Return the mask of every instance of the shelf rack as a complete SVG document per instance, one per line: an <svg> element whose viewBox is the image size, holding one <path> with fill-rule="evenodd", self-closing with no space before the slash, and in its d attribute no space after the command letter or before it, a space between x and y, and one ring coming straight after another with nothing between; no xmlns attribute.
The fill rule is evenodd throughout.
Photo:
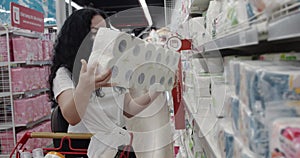
<svg viewBox="0 0 300 158"><path fill-rule="evenodd" d="M300 2L299 2L287 7L276 12L269 18L264 19L259 21L255 23L250 24L250 26L238 31L231 31L234 33L228 33L224 35L218 37L200 46L194 48L201 53L214 53L219 52L222 56L235 55L250 55L267 53L272 52L277 53L275 52L296 51L300 51L300 47L298 46L300 41L300 10L295 8L300 8Z"/></svg>
<svg viewBox="0 0 300 158"><path fill-rule="evenodd" d="M201 143L201 146L206 149L203 151L208 151L210 152L206 153L208 157L217 158L221 158L221 153L217 147L217 146L214 140L213 142L213 136L214 138L213 132L209 131L208 133L205 132L203 132L211 129L217 125L219 121L219 118L216 117L214 120L216 122L211 126L204 126L203 124L203 120L205 113L195 111L195 106L192 105L197 105L195 101L191 98L185 95L184 94L183 99L185 104L187 108L186 108L190 116L191 114L192 118L192 120L193 118L195 123L194 125L195 131L198 131L197 135L200 139Z"/></svg>
<svg viewBox="0 0 300 158"><path fill-rule="evenodd" d="M0 125L1 139L1 148L0 157L7 157L8 151L6 150L16 145L16 134L21 131L32 128L46 121L50 120L51 115L43 116L39 116L42 118L35 118L35 120L27 123L21 124L16 124L14 116L14 99L19 98L26 98L35 96L39 94L43 94L47 92L49 88L41 88L27 91L23 92L12 92L11 75L11 68L16 67L38 66L51 65L51 61L11 61L10 56L9 37L21 36L29 38L43 39L43 33L37 33L28 31L24 31L20 29L9 28L0 24L0 36L4 36L1 38L6 38L6 43L1 43L6 45L7 51L7 62L0 62L1 80L0 86L1 86L0 98L1 106L0 105L1 111L1 121Z"/></svg>

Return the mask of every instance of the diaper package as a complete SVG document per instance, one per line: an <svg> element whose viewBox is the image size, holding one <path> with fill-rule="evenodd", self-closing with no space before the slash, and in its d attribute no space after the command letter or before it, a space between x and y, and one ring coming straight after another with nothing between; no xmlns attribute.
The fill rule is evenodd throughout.
<svg viewBox="0 0 300 158"><path fill-rule="evenodd" d="M295 158L300 157L300 128L300 118L293 118L289 117L291 118L281 118L274 121L270 130L270 158L286 157L287 158Z"/></svg>

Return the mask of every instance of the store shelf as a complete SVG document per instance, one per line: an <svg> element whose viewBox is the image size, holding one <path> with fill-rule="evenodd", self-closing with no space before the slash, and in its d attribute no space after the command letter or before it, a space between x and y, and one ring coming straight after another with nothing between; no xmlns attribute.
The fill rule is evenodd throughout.
<svg viewBox="0 0 300 158"><path fill-rule="evenodd" d="M50 89L46 88L40 88L42 89L38 89L22 92L14 92L13 95L24 95L28 97L31 97L39 94L43 92L46 92Z"/></svg>
<svg viewBox="0 0 300 158"><path fill-rule="evenodd" d="M31 128L43 122L50 120L51 116L51 114L44 116L35 121L27 123L28 124L17 124L16 127L20 127Z"/></svg>
<svg viewBox="0 0 300 158"><path fill-rule="evenodd" d="M191 150L189 146L189 139L185 138L183 141L182 139L183 143L183 144L187 153L188 158L193 158L194 156L194 155Z"/></svg>
<svg viewBox="0 0 300 158"><path fill-rule="evenodd" d="M268 41L283 40L288 39L299 38L300 36L300 28L299 30L300 22L300 12L298 12L284 18L278 20L274 20L269 23L268 28Z"/></svg>
<svg viewBox="0 0 300 158"><path fill-rule="evenodd" d="M8 32L6 30L0 30L0 36L4 35Z"/></svg>
<svg viewBox="0 0 300 158"><path fill-rule="evenodd" d="M12 33L14 35L27 37L34 38L40 38L41 36L41 34L40 33L30 32L25 32L16 30L14 31L10 31L10 33Z"/></svg>
<svg viewBox="0 0 300 158"><path fill-rule="evenodd" d="M31 128L43 122L47 121L51 119L51 114L44 116L35 121L30 122L26 124L15 124L17 125L13 126L12 122L10 122L0 123L0 130L4 130L14 128L12 127L25 128Z"/></svg>
<svg viewBox="0 0 300 158"><path fill-rule="evenodd" d="M32 38L38 38L42 37L41 33L31 32L26 31L26 32L18 30L9 30L9 34L18 36L22 36ZM7 32L8 31L2 30L0 32L0 36L5 35Z"/></svg>
<svg viewBox="0 0 300 158"><path fill-rule="evenodd" d="M289 51L300 51L299 43L300 41L300 31L299 27L300 23L300 12L299 10L295 12L286 13L286 15L282 15L267 22L262 22L253 24L248 28L244 30L228 34L213 40L195 48L197 50L201 53L206 53L205 56L209 56L211 54L215 54L224 56L233 55L249 55L262 54L272 52L274 53L279 52L279 53Z"/></svg>
<svg viewBox="0 0 300 158"><path fill-rule="evenodd" d="M205 44L204 47L205 51L212 51L226 49L241 47L247 46L254 45L259 43L258 34L258 32L256 28L255 27L251 27L245 30L224 36L212 41Z"/></svg>
<svg viewBox="0 0 300 158"><path fill-rule="evenodd" d="M0 130L4 130L12 128L13 126L11 122L6 122L4 123L0 123Z"/></svg>
<svg viewBox="0 0 300 158"><path fill-rule="evenodd" d="M0 95L0 97L5 97L10 95L10 92L1 92Z"/></svg>
<svg viewBox="0 0 300 158"><path fill-rule="evenodd" d="M210 155L207 157L217 158L221 158L221 153L217 147L216 143L214 142L217 142L213 140L214 137L213 132L209 131L217 124L219 119L217 118L210 118L215 122L214 124L210 124L210 123L209 121L205 122L205 120L203 123L203 118L205 118L205 114L200 112L204 112L205 111L200 111L197 113L195 113L195 109L194 109L196 104L193 100L188 97L189 96L184 95L183 98L184 101L188 111L191 113L196 123L194 126L195 126L195 131L199 132L197 134L201 141L202 146L205 148L206 154ZM205 123L206 123L211 125L209 125L205 125ZM208 132L203 132L203 131L207 131Z"/></svg>
<svg viewBox="0 0 300 158"><path fill-rule="evenodd" d="M10 64L12 66L17 66L22 64L30 66L36 66L51 65L52 63L52 61L48 61L48 60L46 61L15 61L8 63L10 62L0 62L0 66L8 66Z"/></svg>

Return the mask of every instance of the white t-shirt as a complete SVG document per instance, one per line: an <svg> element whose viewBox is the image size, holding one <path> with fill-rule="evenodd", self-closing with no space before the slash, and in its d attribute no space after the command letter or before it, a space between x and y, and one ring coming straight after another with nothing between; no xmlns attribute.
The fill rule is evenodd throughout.
<svg viewBox="0 0 300 158"><path fill-rule="evenodd" d="M112 86L108 88L104 88L102 89L105 94L105 97L97 97L94 92L90 98L89 103L87 107L86 112L81 120L77 125L73 126L69 125L68 132L79 133L92 133L96 134L92 137L88 152L89 157L96 157L104 153L104 151L110 148L116 148L121 145L127 145L130 141L130 137L129 133L121 128L121 127L125 126L125 123L123 114L124 94L120 94L115 91ZM66 68L62 67L57 70L56 75L53 81L53 90L55 99L64 91L70 89L74 89L75 87L73 82L71 78L71 72Z"/></svg>

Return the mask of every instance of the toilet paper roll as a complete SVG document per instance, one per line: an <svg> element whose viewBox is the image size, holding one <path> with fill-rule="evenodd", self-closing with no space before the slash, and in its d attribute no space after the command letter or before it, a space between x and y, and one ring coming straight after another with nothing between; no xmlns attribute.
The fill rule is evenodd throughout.
<svg viewBox="0 0 300 158"><path fill-rule="evenodd" d="M133 45L140 44L146 44L145 41L144 41L141 39L137 37L134 37L133 40Z"/></svg>
<svg viewBox="0 0 300 158"><path fill-rule="evenodd" d="M155 64L154 73L156 77L156 83L160 84L160 85L164 86L167 81L165 80L167 80L163 70L162 64L157 63Z"/></svg>
<svg viewBox="0 0 300 158"><path fill-rule="evenodd" d="M106 70L112 68L117 59L118 58L123 55L126 51L127 50L132 47L132 37L128 34L121 32L112 30L108 28L100 28L98 31L93 44L92 52L89 58L88 65L93 64L91 63L98 62L99 64L98 72L99 70L100 74L102 74L106 72Z"/></svg>
<svg viewBox="0 0 300 158"><path fill-rule="evenodd" d="M165 87L165 91L169 91L173 89L175 81L175 73L172 71L168 69L168 73L167 71L166 76L167 81L164 86Z"/></svg>
<svg viewBox="0 0 300 158"><path fill-rule="evenodd" d="M149 74L149 80L148 84L149 82L149 87L150 87L156 83L157 83L157 78L154 72L152 71L150 71Z"/></svg>
<svg viewBox="0 0 300 158"><path fill-rule="evenodd" d="M148 91L150 87L154 85L155 85L157 78L156 79L155 68L155 64L157 63L153 62L149 62L144 64L146 66L146 70L145 70L147 74L146 76L147 76L145 80L146 85L145 89L146 88Z"/></svg>
<svg viewBox="0 0 300 158"><path fill-rule="evenodd" d="M130 84L131 83L130 80L132 77L132 75L136 68L137 68L136 63L132 62L137 60L132 59L133 57L133 48L132 48L128 50L127 51L127 52L115 61L114 62L114 68L117 68L116 71L113 71L112 78L111 78L113 83L117 83L117 85L122 87L127 88L131 87Z"/></svg>
<svg viewBox="0 0 300 158"><path fill-rule="evenodd" d="M143 51L144 55L144 59L146 63L147 62L155 61L156 53L156 46L155 46L152 44L149 43L145 45L145 50Z"/></svg>
<svg viewBox="0 0 300 158"><path fill-rule="evenodd" d="M121 32L109 29L110 28L99 28L95 38L92 50L93 52L101 50L100 52L101 52L106 55L106 56L111 58L115 57L119 57L127 50L133 46L132 36L126 33Z"/></svg>
<svg viewBox="0 0 300 158"><path fill-rule="evenodd" d="M170 53L169 51L170 55L171 53L172 52L172 54L173 55L169 64L172 70L172 71L176 71L178 68L178 66L180 58L180 53L174 51L171 51Z"/></svg>
<svg viewBox="0 0 300 158"><path fill-rule="evenodd" d="M165 59L166 53L166 49L165 49L161 47L157 47L155 57L155 62L160 63Z"/></svg>
<svg viewBox="0 0 300 158"><path fill-rule="evenodd" d="M102 49L97 51L93 51L90 56L88 62L88 66L90 66L94 63L97 62L99 63L97 71L100 74L104 74L109 69L113 66L112 65L108 63L111 63L113 59L113 56L112 56L108 54L103 53Z"/></svg>
<svg viewBox="0 0 300 158"><path fill-rule="evenodd" d="M171 68L170 66L173 54L173 52L169 50L167 50L165 56L164 60L162 60L162 63Z"/></svg>
<svg viewBox="0 0 300 158"><path fill-rule="evenodd" d="M128 60L130 60L131 64L133 64L135 68L139 67L144 61L145 56L144 52L145 48L145 44L141 43L141 44L134 45L130 51L128 51Z"/></svg>
<svg viewBox="0 0 300 158"><path fill-rule="evenodd" d="M148 78L148 74L146 70L147 70L147 64L145 64L140 66L135 69L132 75L132 80L130 81L132 86L132 87L129 88L133 88L137 90L144 90L148 89L146 88L148 83L146 81L147 76Z"/></svg>

